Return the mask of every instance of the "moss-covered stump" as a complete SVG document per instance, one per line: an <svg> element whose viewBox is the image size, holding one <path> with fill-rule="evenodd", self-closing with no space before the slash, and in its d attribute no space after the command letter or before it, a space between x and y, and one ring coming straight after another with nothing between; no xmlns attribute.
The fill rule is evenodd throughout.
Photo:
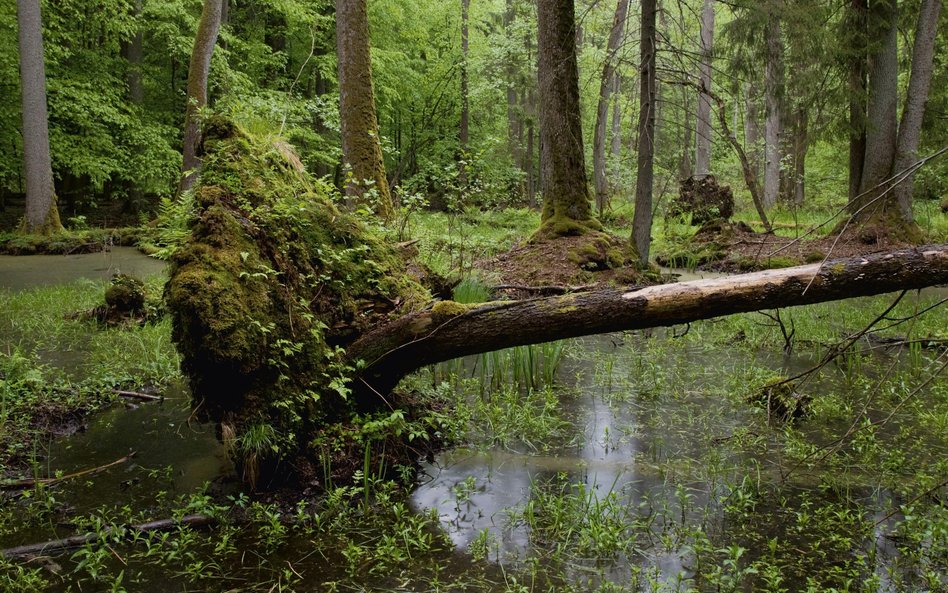
<svg viewBox="0 0 948 593"><path fill-rule="evenodd" d="M691 225L701 225L717 219L728 220L734 213L734 199L730 186L718 184L714 176L708 175L703 177L691 177L681 182L678 196L670 203L669 214L675 216L691 215Z"/></svg>
<svg viewBox="0 0 948 593"><path fill-rule="evenodd" d="M283 142L253 137L228 120L216 118L206 123L202 176L194 192L196 214L189 238L174 255L164 296L173 319L173 335L192 389L195 408L202 418L219 423L221 435L250 480L269 475L276 466L315 455L311 445L329 425L350 423L355 413L377 411L384 403L380 396L357 397L349 380L352 370L345 361L344 348L366 330L427 302L429 294L409 277L396 250L332 204L326 188L308 177L291 148Z"/></svg>

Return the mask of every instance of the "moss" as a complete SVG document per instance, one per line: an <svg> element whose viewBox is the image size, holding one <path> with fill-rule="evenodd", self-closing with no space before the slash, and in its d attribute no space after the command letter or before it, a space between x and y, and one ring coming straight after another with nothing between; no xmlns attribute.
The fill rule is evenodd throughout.
<svg viewBox="0 0 948 593"><path fill-rule="evenodd" d="M136 278L123 274L118 274L112 278L111 282L105 293L105 302L109 309L117 313L126 314L134 314L140 312L144 307L146 295L143 282Z"/></svg>
<svg viewBox="0 0 948 593"><path fill-rule="evenodd" d="M390 244L332 205L327 187L308 177L286 143L251 136L234 123L213 116L206 125L202 176L195 190L196 214L189 237L174 255L165 294L173 322L173 338L182 356L182 367L190 380L195 406L202 417L227 425L239 441L249 426L275 426L280 456L268 461L279 465L289 457L306 454L301 443L330 423L348 421L357 408L372 407L377 401L357 401L348 384L350 371L341 350L362 332L429 301L431 296L406 273L406 265Z"/></svg>
<svg viewBox="0 0 948 593"><path fill-rule="evenodd" d="M438 301L433 307L432 311L435 315L449 317L454 317L462 314L472 308L472 306L448 300Z"/></svg>
<svg viewBox="0 0 948 593"><path fill-rule="evenodd" d="M804 255L804 261L807 263L814 263L821 262L825 257L825 253L819 250L813 250Z"/></svg>
<svg viewBox="0 0 948 593"><path fill-rule="evenodd" d="M552 216L542 221L540 226L531 236L529 240L531 242L546 240L564 236L579 236L602 231L602 224L597 220L592 218L583 220L579 220L560 215Z"/></svg>

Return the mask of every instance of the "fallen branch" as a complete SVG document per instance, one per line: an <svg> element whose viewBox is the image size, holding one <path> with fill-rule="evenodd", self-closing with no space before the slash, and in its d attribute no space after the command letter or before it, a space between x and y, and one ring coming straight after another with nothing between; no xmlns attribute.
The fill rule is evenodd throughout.
<svg viewBox="0 0 948 593"><path fill-rule="evenodd" d="M112 392L121 397L129 399L135 399L147 401L163 401L165 396L159 396L138 392L119 390L116 389Z"/></svg>
<svg viewBox="0 0 948 593"><path fill-rule="evenodd" d="M58 477L52 478L26 478L10 482L0 483L0 490L16 490L33 487L39 485L50 486L79 477L95 475L115 466L126 462L133 458L136 454L134 451L117 460L107 464Z"/></svg>
<svg viewBox="0 0 948 593"><path fill-rule="evenodd" d="M131 526L115 528L108 528L99 533L93 533L10 548L0 551L0 557L11 559L37 555L48 555L62 552L89 544L103 541L116 529L124 531L123 539L130 540L133 534L138 534L167 531L176 527L184 526L199 527L209 526L216 523L216 519L202 515L189 515L179 519L170 519L158 520Z"/></svg>
<svg viewBox="0 0 948 593"><path fill-rule="evenodd" d="M595 284L591 284L576 286L558 286L554 285L546 286L530 286L507 284L491 286L490 291L495 292L505 290L511 290L538 294L543 295L561 295L569 293L586 291L595 287Z"/></svg>

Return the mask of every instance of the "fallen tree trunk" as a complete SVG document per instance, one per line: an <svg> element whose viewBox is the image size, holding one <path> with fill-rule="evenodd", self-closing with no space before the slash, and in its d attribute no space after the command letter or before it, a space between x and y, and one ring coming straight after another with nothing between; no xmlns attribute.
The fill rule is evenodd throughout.
<svg viewBox="0 0 948 593"><path fill-rule="evenodd" d="M610 331L677 324L715 316L915 288L948 282L948 248L938 246L716 280L646 288L594 290L472 307L444 300L427 309L432 294L415 280L400 251L377 232L334 206L325 187L307 176L297 156L286 143L252 135L226 119L212 117L205 123L201 180L194 192L194 215L189 236L173 256L165 297L173 325L172 335L189 378L196 417L218 423L219 434L244 477L251 483L276 484L287 477L308 484L342 483L357 470L365 470L366 456L377 462L379 472L419 458L413 432L404 430L404 423L427 414L419 398L392 399L389 392L404 375L426 365L451 358L513 346Z"/></svg>
<svg viewBox="0 0 948 593"><path fill-rule="evenodd" d="M674 325L731 314L844 299L948 283L948 245L941 244L828 262L712 279L654 286L635 290L610 289L517 301L490 303L470 308L455 304L405 316L364 335L347 349L348 358L366 363L358 378L378 393L386 393L406 374L424 366L454 358L508 347L614 331Z"/></svg>

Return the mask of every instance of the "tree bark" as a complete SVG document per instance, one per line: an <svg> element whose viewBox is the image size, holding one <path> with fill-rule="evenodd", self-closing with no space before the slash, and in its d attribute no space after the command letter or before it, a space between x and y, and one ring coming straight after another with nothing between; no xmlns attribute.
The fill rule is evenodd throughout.
<svg viewBox="0 0 948 593"><path fill-rule="evenodd" d="M651 236L653 176L654 163L656 104L656 0L643 0L641 6L641 35L640 98L638 127L637 172L636 191L632 238L639 261L645 266L648 262Z"/></svg>
<svg viewBox="0 0 948 593"><path fill-rule="evenodd" d="M679 180L684 181L692 177L694 171L692 162L693 146L691 115L687 107L688 103L688 87L682 84L683 128L682 148L679 165Z"/></svg>
<svg viewBox="0 0 948 593"><path fill-rule="evenodd" d="M866 133L867 88L866 81L867 70L866 55L867 18L868 0L852 0L847 11L847 24L846 28L849 33L849 46L853 53L849 58L849 165L848 170L849 176L848 201L854 201L859 193L862 176L862 169L865 157Z"/></svg>
<svg viewBox="0 0 948 593"><path fill-rule="evenodd" d="M607 45L601 80L594 133L593 152L596 205L599 216L602 215L609 198L609 190L607 176L606 149L606 133L609 111L610 97L616 82L615 68L617 54L621 45L628 12L629 0L618 0Z"/></svg>
<svg viewBox="0 0 948 593"><path fill-rule="evenodd" d="M18 37L19 45L24 167L26 182L26 206L24 229L27 233L49 234L62 228L57 208L51 163L48 126L45 68L40 0L17 0Z"/></svg>
<svg viewBox="0 0 948 593"><path fill-rule="evenodd" d="M383 219L390 219L395 212L385 172L373 91L367 9L366 0L336 0L336 31L340 104L340 122L343 157L345 162L351 169L351 175L346 184L346 193L351 205L358 204L373 207Z"/></svg>
<svg viewBox="0 0 948 593"><path fill-rule="evenodd" d="M187 93L187 103L185 115L182 169L182 176L179 186L179 193L192 188L201 166L199 152L202 136L198 112L206 106L208 81L212 56L217 40L221 23L223 0L205 0L192 52L188 74Z"/></svg>
<svg viewBox="0 0 948 593"><path fill-rule="evenodd" d="M695 176L701 178L710 174L711 147L712 136L711 119L711 99L705 92L699 92L696 125L696 139ZM700 82L701 88L711 91L712 87L712 70L713 48L714 12L713 0L704 0L701 20L700 43L701 47Z"/></svg>
<svg viewBox="0 0 948 593"><path fill-rule="evenodd" d="M760 172L760 152L759 103L757 93L757 89L752 82L745 87L745 108L744 129L745 135L744 142L750 165L758 176Z"/></svg>
<svg viewBox="0 0 948 593"><path fill-rule="evenodd" d="M607 167L611 189L611 193L616 191L616 180L619 174L618 167L618 162L621 156L622 140L621 82L621 75L617 72L614 78L614 85L612 95L611 143L610 152L611 159L613 164L612 168Z"/></svg>
<svg viewBox="0 0 948 593"><path fill-rule="evenodd" d="M933 72L934 49L942 0L924 0L920 9L914 44L911 71L906 101L900 124L895 158L892 174L896 175L911 166L917 159L917 152L920 139L923 118ZM906 221L915 220L912 209L913 175L910 175L894 189L894 196L902 217Z"/></svg>
<svg viewBox="0 0 948 593"><path fill-rule="evenodd" d="M462 159L466 159L469 141L469 91L468 68L469 42L469 10L470 0L461 0L461 49L462 53L460 79L461 109L459 131L459 140Z"/></svg>
<svg viewBox="0 0 948 593"><path fill-rule="evenodd" d="M860 197L850 202L850 211L856 212L876 196L877 192L871 190L887 179L892 171L897 139L897 89L898 71L897 34L898 12L895 0L871 2L869 14L871 37L880 40L879 48L871 54L865 154L859 189ZM876 208L869 208L860 213L859 218L868 218Z"/></svg>
<svg viewBox="0 0 948 593"><path fill-rule="evenodd" d="M766 57L765 76L765 130L763 202L765 209L770 209L776 204L780 189L782 117L781 108L781 99L783 91L783 46L777 0L771 0L767 24L765 30Z"/></svg>
<svg viewBox="0 0 948 593"><path fill-rule="evenodd" d="M538 31L538 71L541 161L541 191L544 199L540 226L550 228L554 234L566 234L578 232L592 219L583 147L576 50L576 31L573 0L537 0Z"/></svg>
<svg viewBox="0 0 948 593"><path fill-rule="evenodd" d="M459 357L509 347L608 332L674 325L731 314L830 301L921 288L948 282L948 245L941 244L800 266L713 279L654 286L641 289L609 289L518 301L489 303L450 314L428 311L412 314L366 333L346 349L351 362L365 361L358 379L378 393L387 394L404 375L423 366Z"/></svg>

